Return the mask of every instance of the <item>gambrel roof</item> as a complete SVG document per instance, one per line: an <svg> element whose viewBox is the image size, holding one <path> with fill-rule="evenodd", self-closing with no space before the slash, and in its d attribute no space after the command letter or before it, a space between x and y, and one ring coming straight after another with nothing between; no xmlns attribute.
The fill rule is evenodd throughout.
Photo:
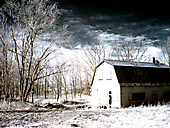
<svg viewBox="0 0 170 128"><path fill-rule="evenodd" d="M138 62L126 61L105 60L101 62L96 68L100 66L101 64L105 62L113 66L114 66L115 71L118 79L118 82L123 85L126 85L131 83L131 85L151 85L170 85L170 67L164 64L159 63L153 64L155 63Z"/></svg>

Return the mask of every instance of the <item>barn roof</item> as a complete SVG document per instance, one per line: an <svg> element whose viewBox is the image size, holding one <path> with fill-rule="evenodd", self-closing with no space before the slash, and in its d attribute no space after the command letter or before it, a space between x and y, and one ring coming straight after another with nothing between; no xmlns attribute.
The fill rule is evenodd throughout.
<svg viewBox="0 0 170 128"><path fill-rule="evenodd" d="M141 62L123 61L109 60L105 60L101 62L96 68L98 68L102 63L106 62L111 65L114 66L115 70L118 80L119 83L127 85L127 83L131 83L131 85L139 84L148 85L170 85L170 67L164 64L158 63L154 64L154 63ZM93 84L94 75L92 81L91 85L92 84ZM95 76L95 73L94 74Z"/></svg>
<svg viewBox="0 0 170 128"><path fill-rule="evenodd" d="M104 62L106 62L114 66L124 66L129 67L127 66L136 67L140 67L145 68L143 67L156 68L170 68L170 67L162 63L157 63L157 64L145 62L141 62L127 61L123 61L109 60L104 60Z"/></svg>
<svg viewBox="0 0 170 128"><path fill-rule="evenodd" d="M146 83L150 85L161 83L162 84L170 84L170 67L164 64L159 63L155 64L154 63L138 62L122 61L108 60L104 60L104 62L106 62L114 66L119 83Z"/></svg>

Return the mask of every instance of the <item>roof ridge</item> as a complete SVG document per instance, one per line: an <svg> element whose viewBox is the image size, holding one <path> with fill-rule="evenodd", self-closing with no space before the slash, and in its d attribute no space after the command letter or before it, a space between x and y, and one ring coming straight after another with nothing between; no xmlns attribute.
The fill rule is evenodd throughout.
<svg viewBox="0 0 170 128"><path fill-rule="evenodd" d="M163 68L170 68L170 66L166 65L163 63L154 63L156 64L149 62L145 62L131 61L126 61L118 60L108 59L104 59L104 61L112 65L125 66L131 66L144 67L148 67Z"/></svg>
<svg viewBox="0 0 170 128"><path fill-rule="evenodd" d="M142 62L136 61L132 61L124 60L126 61L121 60L117 60L109 59L104 59L104 61L111 61L124 62L130 62L139 63L143 63L154 64L151 62ZM165 65L164 63L160 63L160 64L164 64Z"/></svg>

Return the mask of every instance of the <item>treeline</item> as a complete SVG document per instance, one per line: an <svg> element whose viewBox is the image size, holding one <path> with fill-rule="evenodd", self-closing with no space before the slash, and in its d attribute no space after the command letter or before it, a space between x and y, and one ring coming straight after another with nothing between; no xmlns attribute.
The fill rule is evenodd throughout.
<svg viewBox="0 0 170 128"><path fill-rule="evenodd" d="M0 46L1 44L0 59L0 96L5 98L5 100L9 100L19 97L21 101L27 101L32 94L32 101L34 95L40 96L44 95L46 99L48 94L49 93L54 92L58 99L64 94L66 98L70 92L74 97L78 94L90 94L90 87L89 83L90 79L83 76L80 72L80 67L78 67L72 63L70 64L65 61L61 62L62 58L58 58L60 48L69 42L72 38L67 30L67 25L63 25L57 24L59 18L62 14L62 11L58 8L57 4L49 4L49 2L45 0L22 0L19 2L16 0L7 0L1 9L0 15L1 25Z"/></svg>

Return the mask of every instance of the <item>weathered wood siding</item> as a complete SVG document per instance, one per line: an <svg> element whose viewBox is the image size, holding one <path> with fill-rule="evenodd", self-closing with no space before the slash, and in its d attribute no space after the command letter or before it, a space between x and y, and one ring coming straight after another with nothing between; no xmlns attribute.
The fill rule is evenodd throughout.
<svg viewBox="0 0 170 128"><path fill-rule="evenodd" d="M160 86L121 86L121 106L123 107L133 105L150 104L154 104L155 106L158 102L163 103L169 100L170 98L169 96L170 92L170 86L167 86L164 85ZM145 98L144 99L140 98L140 96L143 92L145 96ZM133 97L136 96L134 94L139 97L135 97L137 98Z"/></svg>

